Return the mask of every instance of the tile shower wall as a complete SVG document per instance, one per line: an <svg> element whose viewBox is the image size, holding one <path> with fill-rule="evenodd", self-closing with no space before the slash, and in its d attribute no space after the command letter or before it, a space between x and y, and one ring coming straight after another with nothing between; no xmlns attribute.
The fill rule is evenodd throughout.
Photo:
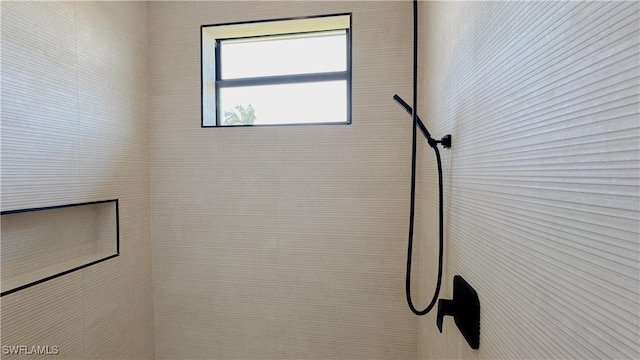
<svg viewBox="0 0 640 360"><path fill-rule="evenodd" d="M116 198L120 198L120 257L90 267L6 296L1 299L2 345L59 346L58 359L95 359L118 358L141 359L154 357L154 339L151 267L147 72L147 3L136 2L2 2L1 71L2 98L1 169L2 210L48 206ZM3 355L7 360L19 356Z"/></svg>
<svg viewBox="0 0 640 360"><path fill-rule="evenodd" d="M421 2L421 114L434 134L453 133L454 147L444 151L447 251L444 297L451 297L452 275L461 274L476 288L480 296L482 310L480 351L470 350L451 319L445 321L443 336L437 332L433 313L421 320L420 358L477 358L492 359L571 358L640 358L639 260L639 39L638 2L582 3L571 2L493 3L451 3ZM421 189L422 212L417 216L435 217L435 171L428 160ZM424 262L422 296L430 295L436 265ZM423 259L434 259L435 239L424 240ZM436 222L429 222L421 236L437 231Z"/></svg>
<svg viewBox="0 0 640 360"><path fill-rule="evenodd" d="M154 283L156 326L156 355L158 359L195 358L248 359L289 358L322 359L367 358L408 359L417 357L417 320L404 306L405 233L407 224L410 122L408 116L391 101L395 91L407 96L411 89L410 2L286 2L167 2L150 4L150 58L152 221ZM353 12L353 124L349 126L295 126L246 128L200 128L200 24Z"/></svg>

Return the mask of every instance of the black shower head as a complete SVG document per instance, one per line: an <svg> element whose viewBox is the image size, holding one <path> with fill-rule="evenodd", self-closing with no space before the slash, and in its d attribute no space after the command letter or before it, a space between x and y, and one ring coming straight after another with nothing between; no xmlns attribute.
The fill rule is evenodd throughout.
<svg viewBox="0 0 640 360"><path fill-rule="evenodd" d="M446 135L440 140L434 140L431 136L429 132L426 128L424 124L416 113L417 124L420 129L431 147L436 147L438 143L441 143L444 148L451 148L451 135ZM392 98L400 105L411 115L412 113L412 109L399 95L395 94Z"/></svg>

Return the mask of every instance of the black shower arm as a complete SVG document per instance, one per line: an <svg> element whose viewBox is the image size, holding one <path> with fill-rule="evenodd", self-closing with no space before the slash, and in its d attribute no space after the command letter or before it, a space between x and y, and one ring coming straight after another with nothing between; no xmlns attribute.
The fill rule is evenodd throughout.
<svg viewBox="0 0 640 360"><path fill-rule="evenodd" d="M438 143L441 143L443 147L448 148L451 146L451 135L446 135L440 140L434 140L426 128L424 124L417 114L416 115L417 124L423 134L427 140L428 144L435 149ZM393 97L396 102L400 105L411 115L412 113L412 109L399 95L395 94Z"/></svg>

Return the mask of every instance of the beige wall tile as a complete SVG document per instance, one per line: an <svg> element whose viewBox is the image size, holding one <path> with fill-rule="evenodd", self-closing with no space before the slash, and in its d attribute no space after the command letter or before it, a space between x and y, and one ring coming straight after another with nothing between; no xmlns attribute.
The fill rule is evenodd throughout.
<svg viewBox="0 0 640 360"><path fill-rule="evenodd" d="M638 144L639 6L635 3L421 3L421 115L434 135L453 133L453 148L443 151L446 191L446 266L443 297L451 297L452 275L461 274L476 288L481 300L481 350L471 351L451 320L445 322L443 336L437 332L433 313L421 320L420 358L448 358L519 359L542 358L636 358L640 357L639 266ZM435 217L436 179L431 175L420 184L422 209L417 213L424 218ZM429 234L437 234L437 222L425 223L420 231L420 242ZM429 280L435 277L435 267L424 262L421 275ZM425 261L436 244L434 237L420 255ZM423 297L430 296L434 282L421 288ZM428 161L421 172L434 172L434 162Z"/></svg>
<svg viewBox="0 0 640 360"><path fill-rule="evenodd" d="M61 353L56 358L81 359L146 359L154 358L154 337L151 268L149 172L149 137L147 119L147 4L142 2L2 2L2 209L7 210L120 198L120 256L116 258L6 296L2 298L2 345L58 345ZM3 241L2 267L5 271L5 245ZM6 355L7 360L18 357Z"/></svg>
<svg viewBox="0 0 640 360"><path fill-rule="evenodd" d="M405 308L404 283L411 119L390 99L395 92L410 101L411 9L409 2L307 2L2 3L2 210L115 198L120 198L121 257L2 298L3 345L59 345L61 358L154 358L170 359L401 358L638 358L638 124L638 5L633 3L421 3L420 113L434 135L454 134L454 148L444 151L446 238L445 274L442 298L451 296L451 277L460 272L478 289L482 303L482 350L470 351L450 318L445 321L445 335L436 333L433 313L419 320ZM336 13L353 11L353 125L331 126L200 129L200 24ZM424 307L435 283L437 252L437 186L433 156L422 140L419 144L413 289L415 305Z"/></svg>
<svg viewBox="0 0 640 360"><path fill-rule="evenodd" d="M3 171L2 186L2 209L20 209L25 202L33 207L58 204L62 197L77 199L78 195L68 190L75 189L78 176L77 158L78 146L78 95L76 71L78 61L76 56L75 7L74 3L20 4L3 4L2 19L3 54L2 59L2 167ZM24 136L25 129L29 130L29 137ZM38 49L38 56L34 56L34 49ZM43 27L54 31L41 31ZM5 176L8 171L13 176Z"/></svg>
<svg viewBox="0 0 640 360"><path fill-rule="evenodd" d="M45 285L31 287L3 297L1 302L2 312L2 346L48 346L53 352L53 347L57 345L59 353L55 355L45 356L51 358L75 359L82 357L84 337L82 297L82 272L76 272L51 280ZM22 353L18 355L3 355L2 359L26 359L35 356Z"/></svg>
<svg viewBox="0 0 640 360"><path fill-rule="evenodd" d="M394 92L410 91L410 58L403 45L411 29L403 19L410 16L409 3L277 2L225 2L183 3L163 2L150 5L152 197L152 222L154 245L154 288L156 299L156 353L159 358L395 358L416 358L416 322L403 305L404 240L409 170L407 137L410 121L392 102ZM353 124L348 126L306 126L222 129L200 128L200 98L199 27L203 24L336 13L353 12ZM189 305L195 303L203 311L202 319L198 319Z"/></svg>

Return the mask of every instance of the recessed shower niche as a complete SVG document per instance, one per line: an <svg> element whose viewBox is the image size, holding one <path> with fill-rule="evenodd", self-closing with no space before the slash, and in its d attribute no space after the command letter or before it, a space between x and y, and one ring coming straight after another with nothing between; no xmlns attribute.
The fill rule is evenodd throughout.
<svg viewBox="0 0 640 360"><path fill-rule="evenodd" d="M118 199L36 208L5 211L1 212L1 297L117 256L119 251Z"/></svg>

